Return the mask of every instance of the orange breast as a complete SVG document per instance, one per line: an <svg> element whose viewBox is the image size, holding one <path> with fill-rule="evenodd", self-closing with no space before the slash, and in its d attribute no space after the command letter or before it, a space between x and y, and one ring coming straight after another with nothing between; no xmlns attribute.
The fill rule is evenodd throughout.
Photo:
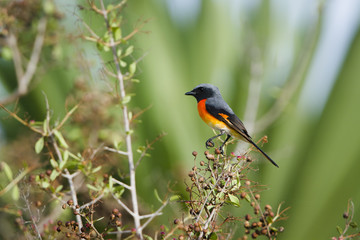
<svg viewBox="0 0 360 240"><path fill-rule="evenodd" d="M207 99L202 99L204 100L199 101L197 106L199 114L203 121L213 128L219 130L223 129L224 130L228 130L228 128L225 123L217 119L210 114L206 109L206 104L205 106L206 100Z"/></svg>

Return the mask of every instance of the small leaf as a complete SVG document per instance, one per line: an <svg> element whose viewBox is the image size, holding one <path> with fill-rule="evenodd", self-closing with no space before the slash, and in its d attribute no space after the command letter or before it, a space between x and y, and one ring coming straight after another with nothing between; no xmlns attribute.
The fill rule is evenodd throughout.
<svg viewBox="0 0 360 240"><path fill-rule="evenodd" d="M101 221L103 218L104 220L104 217L100 217L100 218L94 220L94 222Z"/></svg>
<svg viewBox="0 0 360 240"><path fill-rule="evenodd" d="M233 203L233 205L237 206L241 206L240 205L239 199L235 196L231 194L228 195L231 203Z"/></svg>
<svg viewBox="0 0 360 240"><path fill-rule="evenodd" d="M7 177L9 181L13 180L13 174L11 169L7 163L3 162L1 162L1 164L2 168L5 173L5 174Z"/></svg>
<svg viewBox="0 0 360 240"><path fill-rule="evenodd" d="M174 195L170 197L170 201L176 201L181 199L181 196L179 195Z"/></svg>
<svg viewBox="0 0 360 240"><path fill-rule="evenodd" d="M69 156L69 151L67 150L66 149L63 153L63 161L67 162L66 161L68 160Z"/></svg>
<svg viewBox="0 0 360 240"><path fill-rule="evenodd" d="M103 166L99 166L95 168L92 170L92 173L95 173L99 171L102 167Z"/></svg>
<svg viewBox="0 0 360 240"><path fill-rule="evenodd" d="M125 192L124 187L120 186L118 186L114 188L114 193L117 198L120 198L124 192L124 190Z"/></svg>
<svg viewBox="0 0 360 240"><path fill-rule="evenodd" d="M90 185L91 184L86 184L87 188L94 191L99 191L99 189L94 186Z"/></svg>
<svg viewBox="0 0 360 240"><path fill-rule="evenodd" d="M112 175L110 175L109 178L109 189L112 190L113 188L113 183L112 178L113 180Z"/></svg>
<svg viewBox="0 0 360 240"><path fill-rule="evenodd" d="M55 170L53 170L49 178L50 178L51 181L54 181L60 174L61 173Z"/></svg>
<svg viewBox="0 0 360 240"><path fill-rule="evenodd" d="M120 27L116 27L113 31L115 41L117 41L121 39L122 35L122 33Z"/></svg>
<svg viewBox="0 0 360 240"><path fill-rule="evenodd" d="M47 188L50 186L50 183L46 181L42 181L44 182L41 182L41 187L46 189Z"/></svg>
<svg viewBox="0 0 360 240"><path fill-rule="evenodd" d="M40 140L39 138L35 144L35 152L38 154L41 152L44 146L44 137L41 137Z"/></svg>
<svg viewBox="0 0 360 240"><path fill-rule="evenodd" d="M130 95L126 95L122 100L121 104L122 103L124 105L130 102L131 98L131 96Z"/></svg>
<svg viewBox="0 0 360 240"><path fill-rule="evenodd" d="M120 60L119 63L121 67L126 67L127 65L128 64L124 61Z"/></svg>
<svg viewBox="0 0 360 240"><path fill-rule="evenodd" d="M50 164L51 164L53 168L58 168L59 165L58 165L57 161L53 160L55 159L50 159Z"/></svg>
<svg viewBox="0 0 360 240"><path fill-rule="evenodd" d="M11 49L8 47L2 47L1 52L1 57L6 60L11 60L13 56Z"/></svg>
<svg viewBox="0 0 360 240"><path fill-rule="evenodd" d="M12 189L11 196L14 201L15 201L19 200L20 194L19 189L17 185L15 185Z"/></svg>
<svg viewBox="0 0 360 240"><path fill-rule="evenodd" d="M154 194L157 200L161 203L163 203L163 202L158 193L157 189L154 189Z"/></svg>
<svg viewBox="0 0 360 240"><path fill-rule="evenodd" d="M211 240L217 240L218 238L216 234L217 233L212 232L209 236L208 239Z"/></svg>
<svg viewBox="0 0 360 240"><path fill-rule="evenodd" d="M117 53L117 56L120 57L122 53L122 49L119 48L116 53Z"/></svg>
<svg viewBox="0 0 360 240"><path fill-rule="evenodd" d="M350 224L349 225L353 228L357 228L358 226L356 222L350 222Z"/></svg>
<svg viewBox="0 0 360 240"><path fill-rule="evenodd" d="M124 56L125 57L129 55L133 52L134 48L134 46L133 45L129 46L125 51Z"/></svg>
<svg viewBox="0 0 360 240"><path fill-rule="evenodd" d="M136 62L134 62L130 64L129 69L129 73L131 76L135 73L136 69Z"/></svg>
<svg viewBox="0 0 360 240"><path fill-rule="evenodd" d="M153 240L153 238L151 236L144 234L143 235L146 240Z"/></svg>
<svg viewBox="0 0 360 240"><path fill-rule="evenodd" d="M69 147L62 135L58 130L54 129L53 132L55 136L58 140L60 144L62 147L67 148Z"/></svg>
<svg viewBox="0 0 360 240"><path fill-rule="evenodd" d="M110 4L108 4L106 8L108 12L112 11L114 7L114 5Z"/></svg>
<svg viewBox="0 0 360 240"><path fill-rule="evenodd" d="M59 185L55 190L56 193L61 191L63 189L63 185Z"/></svg>
<svg viewBox="0 0 360 240"><path fill-rule="evenodd" d="M341 227L340 226L336 226L337 230L340 235L343 234L343 231Z"/></svg>

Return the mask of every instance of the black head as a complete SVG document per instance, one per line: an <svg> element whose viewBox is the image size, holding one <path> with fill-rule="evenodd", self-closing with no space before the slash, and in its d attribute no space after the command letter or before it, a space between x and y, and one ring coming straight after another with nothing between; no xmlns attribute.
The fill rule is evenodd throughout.
<svg viewBox="0 0 360 240"><path fill-rule="evenodd" d="M212 97L218 95L220 95L220 91L219 90L216 86L209 84L201 84L197 86L192 90L190 91L185 93L185 95L191 95L195 97L198 102L204 99Z"/></svg>

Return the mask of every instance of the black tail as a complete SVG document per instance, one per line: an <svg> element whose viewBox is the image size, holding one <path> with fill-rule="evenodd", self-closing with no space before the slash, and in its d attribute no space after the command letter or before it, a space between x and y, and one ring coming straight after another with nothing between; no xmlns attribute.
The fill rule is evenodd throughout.
<svg viewBox="0 0 360 240"><path fill-rule="evenodd" d="M264 155L272 164L279 168L279 167L270 157L255 144L252 140L248 139L247 139L250 143Z"/></svg>

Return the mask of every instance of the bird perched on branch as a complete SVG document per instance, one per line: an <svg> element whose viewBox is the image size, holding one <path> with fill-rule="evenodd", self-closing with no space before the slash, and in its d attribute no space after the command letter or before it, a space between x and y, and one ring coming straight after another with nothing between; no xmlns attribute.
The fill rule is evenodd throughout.
<svg viewBox="0 0 360 240"><path fill-rule="evenodd" d="M223 148L226 143L230 138L232 136L238 139L249 142L251 144L265 156L274 166L279 167L271 158L254 143L241 120L237 117L233 111L229 106L224 100L220 93L219 89L215 86L210 84L200 84L190 91L185 93L185 95L190 95L195 97L198 103L197 106L199 114L203 121L212 128L221 132L217 135L210 138L206 141L206 147L209 148L214 146L213 138L214 139L221 136L226 134L227 136L225 140L222 144L219 149L223 155Z"/></svg>

